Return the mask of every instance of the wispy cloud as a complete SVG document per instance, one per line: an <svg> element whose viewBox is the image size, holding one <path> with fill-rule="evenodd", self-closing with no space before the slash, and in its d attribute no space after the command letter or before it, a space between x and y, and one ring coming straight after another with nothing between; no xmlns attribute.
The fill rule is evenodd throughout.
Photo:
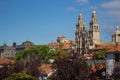
<svg viewBox="0 0 120 80"><path fill-rule="evenodd" d="M120 0L112 0L111 2L107 2L102 4L102 7L109 9L120 9Z"/></svg>
<svg viewBox="0 0 120 80"><path fill-rule="evenodd" d="M75 11L76 9L74 7L70 6L71 7L67 7L66 10L69 11Z"/></svg>
<svg viewBox="0 0 120 80"><path fill-rule="evenodd" d="M119 20L120 18L120 0L111 0L110 2L106 2L102 4L101 5L102 8L106 10L103 10L112 17L115 17L112 19Z"/></svg>
<svg viewBox="0 0 120 80"><path fill-rule="evenodd" d="M85 4L89 2L89 0L76 0L76 2L81 4Z"/></svg>

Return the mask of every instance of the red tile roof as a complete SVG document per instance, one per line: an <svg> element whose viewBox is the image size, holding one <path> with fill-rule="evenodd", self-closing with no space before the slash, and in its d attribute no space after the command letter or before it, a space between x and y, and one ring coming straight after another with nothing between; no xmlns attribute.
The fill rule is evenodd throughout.
<svg viewBox="0 0 120 80"><path fill-rule="evenodd" d="M110 49L111 48L115 45L111 43L103 43L101 44L95 45L95 47L91 49L94 50L98 50L106 48Z"/></svg>
<svg viewBox="0 0 120 80"><path fill-rule="evenodd" d="M59 46L59 43L55 42L48 44L48 46L55 46L55 47Z"/></svg>
<svg viewBox="0 0 120 80"><path fill-rule="evenodd" d="M105 68L107 66L104 64L96 64L92 66L91 65L91 69L94 73L95 72L98 70Z"/></svg>
<svg viewBox="0 0 120 80"><path fill-rule="evenodd" d="M91 49L93 50L100 50L106 48L108 49L108 52L120 52L120 44L107 43L102 44L97 45L93 48Z"/></svg>
<svg viewBox="0 0 120 80"><path fill-rule="evenodd" d="M13 64L15 61L7 59L0 59L0 65L9 64Z"/></svg>
<svg viewBox="0 0 120 80"><path fill-rule="evenodd" d="M68 41L70 42L63 43L63 49L69 49L74 42L75 41ZM48 44L48 46L53 47L57 47L55 48L59 47L60 43L56 42Z"/></svg>
<svg viewBox="0 0 120 80"><path fill-rule="evenodd" d="M39 68L40 72L43 74L47 74L53 71L52 65L50 64L42 64Z"/></svg>
<svg viewBox="0 0 120 80"><path fill-rule="evenodd" d="M61 38L67 38L64 36L58 36Z"/></svg>
<svg viewBox="0 0 120 80"><path fill-rule="evenodd" d="M108 51L109 52L120 52L120 44L115 44L115 45L111 47Z"/></svg>

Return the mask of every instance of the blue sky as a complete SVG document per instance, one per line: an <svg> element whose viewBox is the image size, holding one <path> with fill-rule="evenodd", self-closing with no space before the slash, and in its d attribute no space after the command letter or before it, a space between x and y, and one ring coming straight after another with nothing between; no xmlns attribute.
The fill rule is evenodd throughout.
<svg viewBox="0 0 120 80"><path fill-rule="evenodd" d="M117 25L120 25L120 0L0 0L0 45L1 45L5 42L9 45L13 45L11 44L15 41L18 44L20 44L25 41L27 40L31 41L36 44L45 44L56 41L57 36L61 35L65 35L68 39L70 39L74 40L74 34L76 27L76 25L80 11L81 10L82 10L83 18L85 22L87 29L89 28L89 23L91 18L92 10L93 7L96 7L97 15L100 27L101 33L101 40L104 41L111 41L111 36L116 28Z"/></svg>

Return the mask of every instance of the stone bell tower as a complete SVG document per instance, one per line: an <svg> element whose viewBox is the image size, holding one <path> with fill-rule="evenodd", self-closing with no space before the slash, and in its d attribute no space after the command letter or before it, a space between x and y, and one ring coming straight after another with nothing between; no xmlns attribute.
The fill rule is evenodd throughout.
<svg viewBox="0 0 120 80"><path fill-rule="evenodd" d="M89 34L89 39L90 47L88 48L91 48L95 46L95 44L99 44L100 42L100 33L99 24L97 18L97 17L96 13L95 8L92 13L92 17L89 25L90 25Z"/></svg>

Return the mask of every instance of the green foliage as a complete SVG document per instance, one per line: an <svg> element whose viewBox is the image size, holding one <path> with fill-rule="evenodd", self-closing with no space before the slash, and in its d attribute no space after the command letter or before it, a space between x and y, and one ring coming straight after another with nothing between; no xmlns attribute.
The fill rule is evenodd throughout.
<svg viewBox="0 0 120 80"><path fill-rule="evenodd" d="M17 71L17 72L24 71L29 74L33 76L38 77L40 76L40 70L39 72L38 67L40 67L41 63L48 63L49 61L49 59L53 59L55 55L55 51L50 50L48 46L44 45L40 45L42 46L34 46L30 48L24 50L18 53L17 54L15 58L16 61L16 65L14 65L19 67L17 68L18 67L15 67ZM19 68L20 67L20 70Z"/></svg>
<svg viewBox="0 0 120 80"><path fill-rule="evenodd" d="M64 45L63 43L60 43L56 51L56 59L61 59L66 57L69 56L69 52L63 49Z"/></svg>
<svg viewBox="0 0 120 80"><path fill-rule="evenodd" d="M2 67L0 69L0 80L2 80L6 78L7 77L11 76L11 74L15 73L19 73L23 71L30 75L38 78L40 76L40 72L38 68L39 65L40 67L41 62L40 61L36 59L34 60L30 59L29 61L26 59L22 59L18 61L17 61L13 64L6 64L2 65Z"/></svg>
<svg viewBox="0 0 120 80"><path fill-rule="evenodd" d="M105 54L106 53L108 49L106 48L105 48L102 50L96 51L94 55L93 54L93 59L96 60L105 60L106 59Z"/></svg>
<svg viewBox="0 0 120 80"><path fill-rule="evenodd" d="M25 72L30 75L35 77L39 77L41 74L39 69L37 68L40 67L41 63L46 63L50 60L48 59L54 59L56 55L56 52L52 50L50 50L48 46L44 45L41 46L34 46L30 48L24 50L16 54L15 60L16 60L14 64L13 65L8 67L9 66L3 67L5 68L0 68L0 80L3 80L4 78L9 76L14 73L19 73L24 71ZM18 79L16 80L20 80L22 79ZM25 80L29 80L31 79L27 79ZM12 80L14 80L13 78Z"/></svg>
<svg viewBox="0 0 120 80"><path fill-rule="evenodd" d="M44 45L42 46L34 46L30 48L24 50L16 54L15 60L16 60L15 66L15 70L17 73L23 71L24 71L29 74L33 76L38 77L40 76L40 70L39 72L38 68L41 64L41 62L43 62L47 61L46 58L46 57L49 52L49 47Z"/></svg>
<svg viewBox="0 0 120 80"><path fill-rule="evenodd" d="M10 76L10 77L3 79L6 80L39 80L37 78L33 77L32 76L25 73L26 72L23 72L19 73L15 73Z"/></svg>
<svg viewBox="0 0 120 80"><path fill-rule="evenodd" d="M55 51L49 49L49 47L45 45L41 45L43 46L34 46L28 49L26 49L16 54L15 60L25 59L26 57L30 58L30 56L36 58L34 57L39 58L40 58L45 62L46 62L50 59L52 58L53 59L54 58L56 54Z"/></svg>

